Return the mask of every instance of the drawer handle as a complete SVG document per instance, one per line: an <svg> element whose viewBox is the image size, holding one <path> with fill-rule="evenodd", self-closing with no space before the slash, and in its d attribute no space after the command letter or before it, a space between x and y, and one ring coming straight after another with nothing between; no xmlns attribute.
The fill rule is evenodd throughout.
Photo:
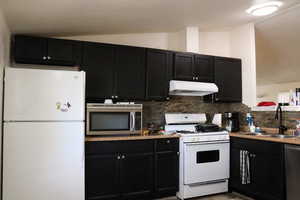
<svg viewBox="0 0 300 200"><path fill-rule="evenodd" d="M170 140L167 140L166 143L169 144L170 142Z"/></svg>

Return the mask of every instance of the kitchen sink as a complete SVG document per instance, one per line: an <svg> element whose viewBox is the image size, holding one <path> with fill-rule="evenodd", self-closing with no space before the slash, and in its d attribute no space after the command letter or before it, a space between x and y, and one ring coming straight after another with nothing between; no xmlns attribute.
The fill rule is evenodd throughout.
<svg viewBox="0 0 300 200"><path fill-rule="evenodd" d="M286 138L299 138L300 140L300 136L289 135L277 134L260 133L259 133L248 133L244 135L257 136L269 137L278 138L283 138L281 139Z"/></svg>
<svg viewBox="0 0 300 200"><path fill-rule="evenodd" d="M244 135L258 136L262 136L267 137L271 136L271 134L263 133L248 133Z"/></svg>
<svg viewBox="0 0 300 200"><path fill-rule="evenodd" d="M299 136L290 135L276 134L272 135L271 136L271 137L278 138L295 138Z"/></svg>

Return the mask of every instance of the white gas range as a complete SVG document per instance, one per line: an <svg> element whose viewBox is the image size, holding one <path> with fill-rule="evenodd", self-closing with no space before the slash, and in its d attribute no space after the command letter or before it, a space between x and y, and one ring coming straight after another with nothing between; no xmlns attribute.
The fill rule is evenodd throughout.
<svg viewBox="0 0 300 200"><path fill-rule="evenodd" d="M167 125L165 127L165 131L175 131L181 135L180 142L180 165L179 192L177 193L177 197L183 200L183 199L207 195L226 192L228 191L229 167L229 134L227 131L215 130L212 132L201 132L197 131L196 127L198 124L206 122L206 114L166 114L165 116Z"/></svg>

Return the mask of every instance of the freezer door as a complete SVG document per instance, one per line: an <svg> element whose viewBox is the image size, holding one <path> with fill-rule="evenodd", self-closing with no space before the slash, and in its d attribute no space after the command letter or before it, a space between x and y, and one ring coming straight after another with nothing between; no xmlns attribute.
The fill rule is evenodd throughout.
<svg viewBox="0 0 300 200"><path fill-rule="evenodd" d="M4 123L3 170L3 200L84 200L84 123L69 122L65 123L61 122L42 122L38 123L22 122L16 123Z"/></svg>
<svg viewBox="0 0 300 200"><path fill-rule="evenodd" d="M23 69L7 67L5 70L5 86L4 109L4 121L47 121L84 120L85 79L85 72L53 70Z"/></svg>

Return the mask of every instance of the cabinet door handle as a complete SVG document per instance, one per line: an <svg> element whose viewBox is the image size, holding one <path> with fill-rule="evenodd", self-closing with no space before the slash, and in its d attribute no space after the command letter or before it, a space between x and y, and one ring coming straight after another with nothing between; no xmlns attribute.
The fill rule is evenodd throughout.
<svg viewBox="0 0 300 200"><path fill-rule="evenodd" d="M180 152L177 152L178 157L180 154Z"/></svg>
<svg viewBox="0 0 300 200"><path fill-rule="evenodd" d="M125 155L121 155L123 156L120 158L125 159Z"/></svg>
<svg viewBox="0 0 300 200"><path fill-rule="evenodd" d="M49 60L52 58L49 56L46 58Z"/></svg>
<svg viewBox="0 0 300 200"><path fill-rule="evenodd" d="M46 60L48 58L45 56L43 56L43 60Z"/></svg>
<svg viewBox="0 0 300 200"><path fill-rule="evenodd" d="M118 96L115 96L115 98L118 98Z"/></svg>
<svg viewBox="0 0 300 200"><path fill-rule="evenodd" d="M119 156L117 156L117 158L119 161L121 157Z"/></svg>
<svg viewBox="0 0 300 200"><path fill-rule="evenodd" d="M196 80L198 80L198 77L196 77Z"/></svg>
<svg viewBox="0 0 300 200"><path fill-rule="evenodd" d="M255 158L257 156L254 154L250 154L251 159L252 158Z"/></svg>
<svg viewBox="0 0 300 200"><path fill-rule="evenodd" d="M170 142L170 140L167 140L166 143L169 144Z"/></svg>
<svg viewBox="0 0 300 200"><path fill-rule="evenodd" d="M195 80L195 77L193 77L193 80Z"/></svg>
<svg viewBox="0 0 300 200"><path fill-rule="evenodd" d="M112 100L114 97L115 96L111 96Z"/></svg>

